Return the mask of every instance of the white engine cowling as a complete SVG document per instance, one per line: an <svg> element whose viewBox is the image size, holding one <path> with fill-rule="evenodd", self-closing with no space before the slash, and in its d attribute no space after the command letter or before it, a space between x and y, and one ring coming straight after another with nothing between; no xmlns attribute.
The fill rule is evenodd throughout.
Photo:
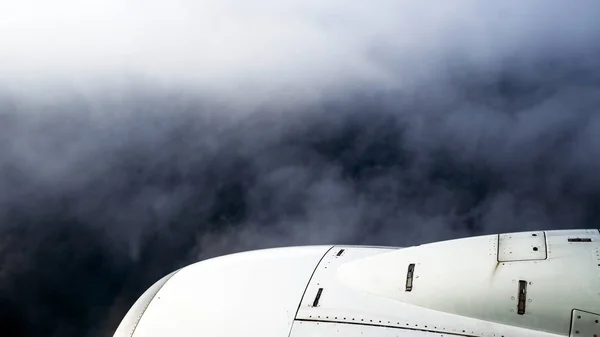
<svg viewBox="0 0 600 337"><path fill-rule="evenodd" d="M354 336L488 336L492 337L527 336L537 337L568 336L600 337L600 231L595 230L540 231L491 235L444 241L411 247L313 246L269 249L233 254L198 262L165 276L144 293L128 312L113 337L203 336L219 337L259 336L263 337Z"/></svg>

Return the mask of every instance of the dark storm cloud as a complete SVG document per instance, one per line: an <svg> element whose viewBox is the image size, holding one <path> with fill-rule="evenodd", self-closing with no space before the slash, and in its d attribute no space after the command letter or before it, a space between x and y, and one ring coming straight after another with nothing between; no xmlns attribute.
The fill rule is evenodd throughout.
<svg viewBox="0 0 600 337"><path fill-rule="evenodd" d="M600 216L596 206L600 200L600 116L600 31L596 22L600 9L596 2L537 1L489 4L461 0L448 5L376 1L365 4L336 1L257 1L252 6L238 1L120 2L77 2L64 0L32 11L33 1L0 5L0 82L4 87L0 94L0 315L1 325L36 336L108 336L137 296L158 278L183 265L204 258L240 250L287 245L333 243L405 245L469 235L533 229L595 227Z"/></svg>

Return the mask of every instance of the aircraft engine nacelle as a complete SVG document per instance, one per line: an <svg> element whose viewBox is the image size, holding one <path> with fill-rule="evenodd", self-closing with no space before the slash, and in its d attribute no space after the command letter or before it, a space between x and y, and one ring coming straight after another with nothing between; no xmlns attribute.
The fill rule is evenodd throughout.
<svg viewBox="0 0 600 337"><path fill-rule="evenodd" d="M570 230L536 231L482 236L444 241L411 247L316 246L277 248L233 254L198 262L167 275L146 291L131 308L115 332L114 337L156 337L160 336L197 337L307 337L360 336L401 337L466 336L507 337L554 337L559 336L600 337L600 231L593 230Z"/></svg>

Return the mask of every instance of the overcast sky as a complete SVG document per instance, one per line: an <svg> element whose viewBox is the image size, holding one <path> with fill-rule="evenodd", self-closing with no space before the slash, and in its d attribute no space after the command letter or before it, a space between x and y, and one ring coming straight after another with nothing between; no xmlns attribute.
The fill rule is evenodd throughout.
<svg viewBox="0 0 600 337"><path fill-rule="evenodd" d="M590 52L589 45L598 40L597 18L600 13L596 1L567 2L550 0L487 2L457 0L449 3L377 0L366 2L299 0L260 0L250 3L238 0L181 0L173 1L61 0L50 2L25 0L0 3L0 70L3 82L16 83L56 80L77 81L76 86L124 81L136 76L156 84L193 86L203 91L230 96L234 91L237 95L273 93L289 87L310 97L323 95L323 89L335 90L348 84L400 88L411 87L415 81L447 76L447 68L457 64L467 65L473 70L497 72L506 62L515 61L512 66L526 68L541 57L559 52L565 57Z"/></svg>

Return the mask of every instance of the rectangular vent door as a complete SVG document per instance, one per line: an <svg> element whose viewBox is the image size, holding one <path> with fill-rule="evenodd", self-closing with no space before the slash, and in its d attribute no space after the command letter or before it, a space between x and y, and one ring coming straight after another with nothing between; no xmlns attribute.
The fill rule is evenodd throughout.
<svg viewBox="0 0 600 337"><path fill-rule="evenodd" d="M569 337L596 337L600 336L600 316L599 314L574 309L572 312L571 324L570 333Z"/></svg>
<svg viewBox="0 0 600 337"><path fill-rule="evenodd" d="M538 232L528 232L520 233L502 234L498 235L498 261L501 262L528 261L535 260L545 260L547 257L547 251L545 234L542 230Z"/></svg>

